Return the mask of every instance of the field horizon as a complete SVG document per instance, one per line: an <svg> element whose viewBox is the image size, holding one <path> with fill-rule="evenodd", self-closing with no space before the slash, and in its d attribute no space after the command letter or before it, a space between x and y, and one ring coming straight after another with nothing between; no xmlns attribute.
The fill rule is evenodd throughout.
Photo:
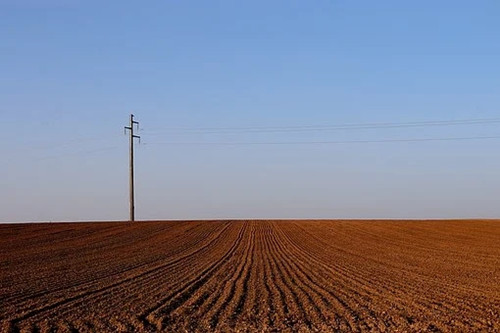
<svg viewBox="0 0 500 333"><path fill-rule="evenodd" d="M339 221L367 222L374 221L401 222L405 221L409 222L430 221L436 222L443 221L495 221L500 222L500 217L496 218L486 218L468 217L464 218L460 217L440 218L429 217L427 218L292 218L230 218L214 218L170 219L137 219L133 221L124 219L88 220L56 220L52 221L48 220L18 221L11 222L9 221L0 221L0 224L7 224L11 225L18 224L56 224L79 223L135 223L170 222L220 222L243 221L253 221L257 222L270 221Z"/></svg>

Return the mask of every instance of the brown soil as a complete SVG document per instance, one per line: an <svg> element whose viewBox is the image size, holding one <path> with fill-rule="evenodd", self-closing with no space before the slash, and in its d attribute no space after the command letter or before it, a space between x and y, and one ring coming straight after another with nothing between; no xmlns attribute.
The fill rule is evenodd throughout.
<svg viewBox="0 0 500 333"><path fill-rule="evenodd" d="M407 331L500 332L500 221L236 221L36 224L0 225L0 330L7 332L110 332L283 331L287 332L332 331Z"/></svg>

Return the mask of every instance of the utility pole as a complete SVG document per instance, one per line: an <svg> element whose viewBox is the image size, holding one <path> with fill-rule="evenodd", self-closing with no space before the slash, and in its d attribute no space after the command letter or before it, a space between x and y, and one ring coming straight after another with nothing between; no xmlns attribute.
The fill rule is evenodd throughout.
<svg viewBox="0 0 500 333"><path fill-rule="evenodd" d="M135 201L134 178L134 139L139 139L140 141L140 136L134 134L134 124L139 130L139 122L134 120L134 116L132 113L130 116L130 125L125 127L125 131L129 131L130 154L129 152L130 159L130 176L129 180L130 184L130 201L129 205L130 211L130 222L135 222Z"/></svg>

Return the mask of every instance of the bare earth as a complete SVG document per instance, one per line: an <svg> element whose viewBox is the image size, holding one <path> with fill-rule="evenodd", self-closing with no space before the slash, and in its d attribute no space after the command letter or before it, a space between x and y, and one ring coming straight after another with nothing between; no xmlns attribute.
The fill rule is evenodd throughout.
<svg viewBox="0 0 500 333"><path fill-rule="evenodd" d="M500 332L500 221L223 221L36 224L0 225L0 329L4 332L142 332L266 331L305 332L356 331L383 332L446 331L455 332Z"/></svg>

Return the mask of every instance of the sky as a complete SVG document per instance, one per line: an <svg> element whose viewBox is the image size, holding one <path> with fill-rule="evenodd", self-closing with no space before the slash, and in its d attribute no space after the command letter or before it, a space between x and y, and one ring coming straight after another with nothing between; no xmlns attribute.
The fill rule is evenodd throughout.
<svg viewBox="0 0 500 333"><path fill-rule="evenodd" d="M128 219L128 140L123 131L132 112L140 122L141 143L136 144L136 206L137 219L289 218L500 218L500 139L433 141L404 141L414 139L500 137L500 3L496 0L388 1L166 1L0 0L0 153L0 222L42 221L121 220ZM396 126L368 128L331 129L348 124L398 123L497 119L477 124L455 124L444 126Z"/></svg>

